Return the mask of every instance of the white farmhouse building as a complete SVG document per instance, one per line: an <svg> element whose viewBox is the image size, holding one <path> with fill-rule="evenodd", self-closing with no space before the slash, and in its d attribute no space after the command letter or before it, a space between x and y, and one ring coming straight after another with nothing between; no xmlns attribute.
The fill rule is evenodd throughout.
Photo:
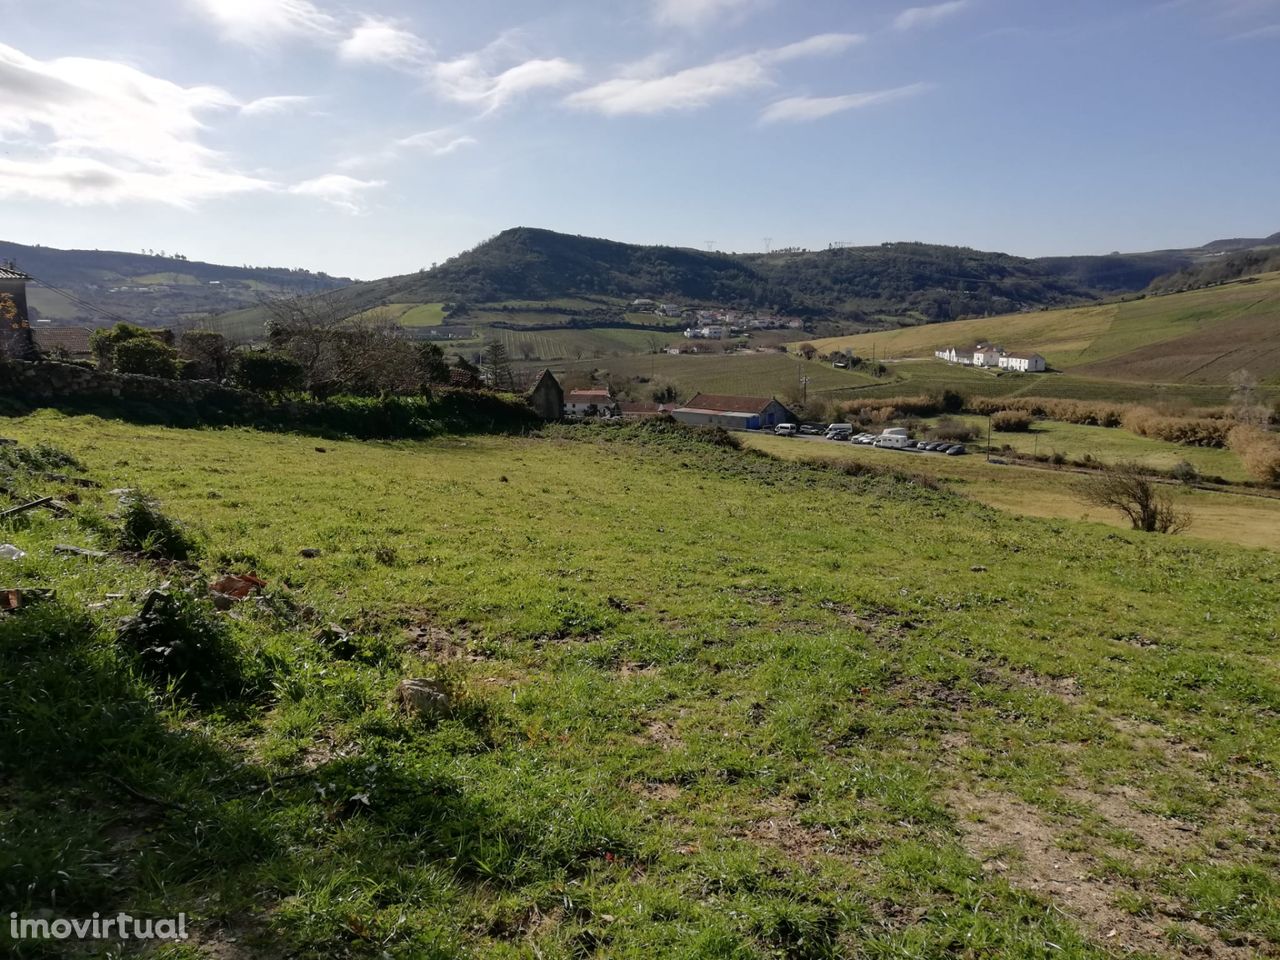
<svg viewBox="0 0 1280 960"><path fill-rule="evenodd" d="M1044 372L1046 368L1046 360L1037 353L1021 353L1015 352L1003 355L999 359L999 368L1017 372Z"/></svg>
<svg viewBox="0 0 1280 960"><path fill-rule="evenodd" d="M1001 366L1000 360L1005 354L1004 348L988 343L981 343L974 347L972 362L974 366L995 368Z"/></svg>
<svg viewBox="0 0 1280 960"><path fill-rule="evenodd" d="M567 392L565 396L564 411L567 416L576 417L586 417L597 416L608 417L616 415L616 405L608 389L575 389Z"/></svg>

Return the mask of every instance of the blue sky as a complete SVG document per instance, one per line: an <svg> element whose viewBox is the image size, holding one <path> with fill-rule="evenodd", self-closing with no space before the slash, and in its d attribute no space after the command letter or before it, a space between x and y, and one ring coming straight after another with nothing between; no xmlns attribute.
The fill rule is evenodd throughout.
<svg viewBox="0 0 1280 960"><path fill-rule="evenodd" d="M450 256L509 226L528 225L625 240L737 250L905 240L954 243L1031 255L1147 249L1280 231L1280 0L959 0L916 6L872 0L494 0L440 2L301 0L0 0L0 236L11 241L131 250L149 247L220 262L302 266L366 278L414 270Z"/></svg>

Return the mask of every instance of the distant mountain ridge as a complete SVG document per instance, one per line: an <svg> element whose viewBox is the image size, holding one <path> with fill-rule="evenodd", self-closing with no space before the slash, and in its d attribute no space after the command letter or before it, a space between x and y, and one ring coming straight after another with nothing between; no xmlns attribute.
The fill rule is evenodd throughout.
<svg viewBox="0 0 1280 960"><path fill-rule="evenodd" d="M669 246L646 246L519 226L503 232L431 270L353 285L346 294L362 310L383 303L542 301L599 297L619 299L642 297L780 311L806 316L934 322L965 316L1006 313L1077 303L1146 289L1155 279L1191 267L1226 244L1248 244L1247 240L1219 241L1202 248L1093 256L1028 258L967 248L920 243L895 243L814 251L732 254Z"/></svg>
<svg viewBox="0 0 1280 960"><path fill-rule="evenodd" d="M318 293L348 285L353 281L300 269L269 267L235 267L185 259L181 257L113 251L62 249L0 241L0 262L13 261L18 268L42 282L30 285L28 293L35 320L92 324L107 323L118 317L137 323L167 325L192 317L213 314L255 305L263 296ZM79 305L42 285L60 288L83 302Z"/></svg>

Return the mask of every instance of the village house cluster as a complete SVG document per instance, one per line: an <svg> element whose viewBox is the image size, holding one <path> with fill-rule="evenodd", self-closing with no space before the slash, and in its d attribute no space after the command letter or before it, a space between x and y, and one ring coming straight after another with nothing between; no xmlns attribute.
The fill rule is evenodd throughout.
<svg viewBox="0 0 1280 960"><path fill-rule="evenodd" d="M983 342L970 347L948 347L934 351L936 357L950 363L983 368L999 369L1027 373L1045 372L1046 368L1046 360L1039 353L1009 352L999 345Z"/></svg>
<svg viewBox="0 0 1280 960"><path fill-rule="evenodd" d="M607 388L591 388L563 390L550 371L544 371L529 393L529 401L545 419L562 419L616 418L641 419L669 416L680 422L697 426L715 426L736 430L772 429L780 424L796 422L796 416L775 398L748 397L699 393L683 404L620 400L613 397Z"/></svg>

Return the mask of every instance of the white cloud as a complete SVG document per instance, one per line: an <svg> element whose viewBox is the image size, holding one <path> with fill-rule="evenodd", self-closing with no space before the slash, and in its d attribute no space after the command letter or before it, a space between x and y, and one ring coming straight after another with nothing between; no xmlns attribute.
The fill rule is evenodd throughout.
<svg viewBox="0 0 1280 960"><path fill-rule="evenodd" d="M767 52L763 55L772 62L783 62L815 56L828 56L841 53L866 39L860 34L831 33L817 35Z"/></svg>
<svg viewBox="0 0 1280 960"><path fill-rule="evenodd" d="M949 1L930 6L915 7L904 10L894 19L894 27L899 30L907 30L931 26L962 11L969 5L968 0L947 0Z"/></svg>
<svg viewBox="0 0 1280 960"><path fill-rule="evenodd" d="M753 7L761 5L761 0L655 0L654 9L654 17L660 25L688 29L698 28L727 16L739 16L747 12Z"/></svg>
<svg viewBox="0 0 1280 960"><path fill-rule="evenodd" d="M429 52L427 45L413 33L391 21L366 16L360 25L354 28L346 39L339 45L339 55L344 61L394 65L420 62Z"/></svg>
<svg viewBox="0 0 1280 960"><path fill-rule="evenodd" d="M478 140L468 135L456 135L452 130L443 129L423 132L395 141L395 146L429 153L434 156L442 156L450 154L463 147L477 144Z"/></svg>
<svg viewBox="0 0 1280 960"><path fill-rule="evenodd" d="M715 101L750 89L768 86L772 81L769 70L759 57L750 55L686 69L670 75L654 78L620 77L609 80L573 94L565 101L571 105L594 110L607 115L652 114L673 110L691 110L704 107Z"/></svg>
<svg viewBox="0 0 1280 960"><path fill-rule="evenodd" d="M453 126L421 132L395 140L382 149L374 152L356 155L341 161L338 165L341 169L361 168L390 163L409 152L436 157L446 156L466 147L478 144L476 138L460 133Z"/></svg>
<svg viewBox="0 0 1280 960"><path fill-rule="evenodd" d="M836 54L861 41L861 36L850 34L824 34L791 44L686 69L663 76L644 76L631 69L616 77L572 94L566 101L569 105L597 111L606 115L651 114L674 110L694 110L739 93L770 86L775 82L771 66L805 57Z"/></svg>
<svg viewBox="0 0 1280 960"><path fill-rule="evenodd" d="M288 193L317 198L349 213L355 214L361 212L363 195L368 191L386 186L383 180L362 180L342 174L326 174L296 184L288 188Z"/></svg>
<svg viewBox="0 0 1280 960"><path fill-rule="evenodd" d="M544 59L528 59L501 70L500 65L520 56L510 36L501 38L482 50L452 60L435 63L429 71L431 81L438 95L453 101L479 107L487 113L530 91L561 86L578 78L582 72L578 66L562 58Z"/></svg>
<svg viewBox="0 0 1280 960"><path fill-rule="evenodd" d="M915 84L887 90L828 97L794 97L780 100L768 106L761 114L761 123L768 124L780 122L800 122L811 121L849 110L858 109L914 96L928 89L927 84Z"/></svg>
<svg viewBox="0 0 1280 960"><path fill-rule="evenodd" d="M7 155L0 167L0 195L23 195L63 202L86 203L150 200L185 206L213 197L273 187L268 181L232 169L224 156L200 143L204 114L232 110L240 105L230 93L213 86L183 87L114 61L80 58L39 61L0 43L0 140Z"/></svg>
<svg viewBox="0 0 1280 960"><path fill-rule="evenodd" d="M242 115L254 117L276 115L299 108L313 101L314 97L302 95L277 95L263 97L252 100L242 105L240 111Z"/></svg>
<svg viewBox="0 0 1280 960"><path fill-rule="evenodd" d="M262 46L278 40L296 37L330 37L335 34L337 23L335 19L321 10L308 0L187 0L216 25L227 39L253 46Z"/></svg>

